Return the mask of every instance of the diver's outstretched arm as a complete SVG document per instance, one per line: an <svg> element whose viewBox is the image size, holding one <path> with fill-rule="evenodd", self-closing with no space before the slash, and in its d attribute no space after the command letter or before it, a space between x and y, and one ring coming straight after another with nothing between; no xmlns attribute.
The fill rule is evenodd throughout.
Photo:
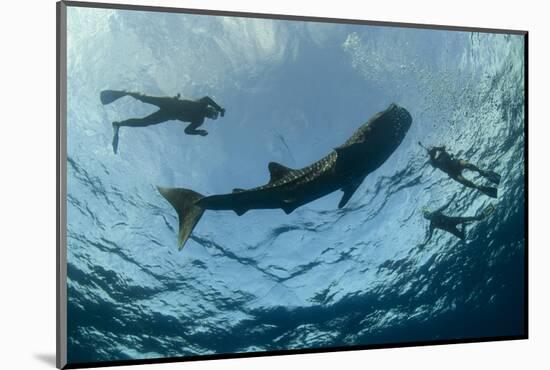
<svg viewBox="0 0 550 370"><path fill-rule="evenodd" d="M425 146L419 141L418 140L418 145L420 146L427 151L430 152L430 150L434 150L445 151L446 149L446 147L444 146L434 146L430 148L428 148Z"/></svg>
<svg viewBox="0 0 550 370"><path fill-rule="evenodd" d="M427 151L429 151L428 148L426 148L419 140L418 143L419 146Z"/></svg>
<svg viewBox="0 0 550 370"><path fill-rule="evenodd" d="M211 98L208 96L202 97L204 98L199 99L199 101L211 106L219 112L225 112L225 109L224 109L219 105Z"/></svg>
<svg viewBox="0 0 550 370"><path fill-rule="evenodd" d="M201 126L203 124L204 120L205 119L200 119L202 120L192 122L184 129L185 133L189 135L198 135L205 136L209 133L205 130L197 130L197 128Z"/></svg>

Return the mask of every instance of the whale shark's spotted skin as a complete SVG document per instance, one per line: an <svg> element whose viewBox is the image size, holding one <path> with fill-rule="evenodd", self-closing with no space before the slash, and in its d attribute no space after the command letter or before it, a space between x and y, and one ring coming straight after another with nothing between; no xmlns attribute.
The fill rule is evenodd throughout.
<svg viewBox="0 0 550 370"><path fill-rule="evenodd" d="M309 166L299 169L293 169L289 171L287 175L265 185L255 188L246 191L252 191L268 189L291 184L298 186L319 177L323 173L333 171L337 160L337 153L334 151L327 156Z"/></svg>

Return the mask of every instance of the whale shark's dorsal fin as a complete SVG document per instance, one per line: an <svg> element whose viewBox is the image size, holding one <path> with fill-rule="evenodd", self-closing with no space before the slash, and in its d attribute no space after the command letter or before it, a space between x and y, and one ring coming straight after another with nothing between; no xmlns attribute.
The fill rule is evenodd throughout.
<svg viewBox="0 0 550 370"><path fill-rule="evenodd" d="M270 183L274 182L286 176L291 172L294 170L276 162L270 162L268 165L268 169L270 173Z"/></svg>

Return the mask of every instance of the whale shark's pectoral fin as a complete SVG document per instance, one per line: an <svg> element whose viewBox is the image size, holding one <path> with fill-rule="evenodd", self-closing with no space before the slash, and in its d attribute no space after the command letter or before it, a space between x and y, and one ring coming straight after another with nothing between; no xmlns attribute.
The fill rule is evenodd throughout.
<svg viewBox="0 0 550 370"><path fill-rule="evenodd" d="M238 216L240 216L244 214L249 210L246 208L235 207L233 210ZM247 190L240 188L234 188L232 192L233 194L237 194L245 192Z"/></svg>
<svg viewBox="0 0 550 370"><path fill-rule="evenodd" d="M290 174L294 170L278 163L274 162L270 162L268 165L268 169L270 173L270 183L274 182Z"/></svg>
<svg viewBox="0 0 550 370"><path fill-rule="evenodd" d="M359 181L352 182L345 186L341 189L344 193L338 205L338 209L344 207L353 195L357 189L361 184L363 179Z"/></svg>
<svg viewBox="0 0 550 370"><path fill-rule="evenodd" d="M286 213L284 214L289 214L293 212L297 207L293 204L286 204L281 207L281 209Z"/></svg>
<svg viewBox="0 0 550 370"><path fill-rule="evenodd" d="M284 201L283 199L283 204L281 205L281 209L287 214L289 214L293 212L298 206L298 203L296 203L295 199L285 199Z"/></svg>

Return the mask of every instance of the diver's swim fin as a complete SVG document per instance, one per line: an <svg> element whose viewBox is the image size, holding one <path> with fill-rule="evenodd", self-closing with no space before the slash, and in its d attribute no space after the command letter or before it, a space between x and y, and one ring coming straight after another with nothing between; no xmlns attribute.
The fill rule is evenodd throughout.
<svg viewBox="0 0 550 370"><path fill-rule="evenodd" d="M111 103L122 97L127 95L127 91L109 90L103 90L105 91L101 91L100 96L101 103L104 105L110 104Z"/></svg>
<svg viewBox="0 0 550 370"><path fill-rule="evenodd" d="M113 129L114 131L112 144L113 148L114 154L117 154L119 137L119 130L120 126L114 123L113 124Z"/></svg>
<svg viewBox="0 0 550 370"><path fill-rule="evenodd" d="M500 175L495 172L491 171L483 171L482 175L490 181L497 185L500 183L501 177Z"/></svg>
<svg viewBox="0 0 550 370"><path fill-rule="evenodd" d="M493 204L489 204L483 211L482 213L482 217L485 218L491 215L495 210L495 208Z"/></svg>
<svg viewBox="0 0 550 370"><path fill-rule="evenodd" d="M497 188L482 186L481 186L477 188L485 194L493 198L497 198Z"/></svg>
<svg viewBox="0 0 550 370"><path fill-rule="evenodd" d="M178 215L179 222L178 246L180 251L183 248L191 233L203 214L204 210L201 206L197 205L197 202L205 196L191 190L180 188L170 188L156 187L160 193L175 209Z"/></svg>
<svg viewBox="0 0 550 370"><path fill-rule="evenodd" d="M345 206L361 184L364 179L364 177L363 177L358 181L352 182L345 186L341 189L344 193L338 205L339 210L340 209Z"/></svg>

